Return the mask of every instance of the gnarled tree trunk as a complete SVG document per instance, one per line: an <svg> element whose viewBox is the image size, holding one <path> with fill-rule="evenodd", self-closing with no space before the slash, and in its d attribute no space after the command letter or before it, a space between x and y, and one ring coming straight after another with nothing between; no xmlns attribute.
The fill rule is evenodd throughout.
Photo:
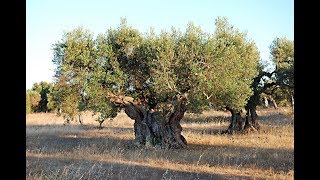
<svg viewBox="0 0 320 180"><path fill-rule="evenodd" d="M174 112L167 118L160 112L153 112L144 108L143 106L131 104L125 107L125 112L131 119L135 120L134 126L135 138L135 144L139 146L144 145L148 147L158 146L164 148L181 148L186 147L187 143L185 139L181 134L182 128L180 124L180 120L184 117L185 108L181 107L176 107Z"/></svg>
<svg viewBox="0 0 320 180"><path fill-rule="evenodd" d="M237 111L228 107L226 107L227 110L231 112L230 124L228 128L224 133L233 134L236 132L242 131L244 128L244 119L246 118L242 117L242 116L240 111Z"/></svg>
<svg viewBox="0 0 320 180"><path fill-rule="evenodd" d="M183 148L187 146L187 143L185 139L181 134L182 128L180 124L180 120L184 117L184 114L186 110L186 107L182 100L180 101L171 108L166 114L162 112L158 111L152 111L146 108L142 105L135 102L132 98L128 97L113 96L111 99L112 102L117 105L124 108L125 112L129 117L135 121L134 124L135 141L134 144L138 146L154 147L167 148Z"/></svg>
<svg viewBox="0 0 320 180"><path fill-rule="evenodd" d="M260 128L260 126L258 122L256 121L258 117L256 110L256 106L254 106L250 107L246 106L246 118L245 116L246 120L245 121L244 132L254 131L258 131Z"/></svg>
<svg viewBox="0 0 320 180"><path fill-rule="evenodd" d="M257 121L258 116L256 110L257 110L257 106L259 103L259 98L260 92L256 91L254 91L254 94L250 97L246 106L245 105L246 114L245 121L244 132L247 132L245 133L252 131L256 132L256 131L260 130L260 126L258 122Z"/></svg>
<svg viewBox="0 0 320 180"><path fill-rule="evenodd" d="M231 113L230 124L228 128L224 133L233 134L237 132L242 132L247 133L251 131L258 131L260 128L260 126L258 122L256 121L258 116L256 112L256 108L255 107L249 108L247 105L246 107L246 113L245 117L242 116L240 111L232 110L234 109L227 108Z"/></svg>

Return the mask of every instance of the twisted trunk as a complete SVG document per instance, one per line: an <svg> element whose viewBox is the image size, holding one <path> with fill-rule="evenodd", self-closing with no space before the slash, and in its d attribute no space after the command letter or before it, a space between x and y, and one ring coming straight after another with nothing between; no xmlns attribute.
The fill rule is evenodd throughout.
<svg viewBox="0 0 320 180"><path fill-rule="evenodd" d="M257 121L258 116L256 110L259 103L259 97L261 93L260 91L254 91L254 94L250 97L246 106L245 105L246 115L246 119L244 128L244 132L248 132L253 131L255 132L259 130L260 128L260 126L258 122Z"/></svg>
<svg viewBox="0 0 320 180"><path fill-rule="evenodd" d="M258 116L256 110L256 106L251 106L253 107L246 106L246 119L244 128L244 132L254 131L258 131L260 128L260 126L258 122L256 121Z"/></svg>
<svg viewBox="0 0 320 180"><path fill-rule="evenodd" d="M134 99L130 97L126 97L114 96L110 99L114 104L123 108L124 108L125 112L130 118L134 120L134 131L135 137L134 144L138 146L154 147L167 148L183 148L187 146L187 143L185 139L181 134L182 128L180 124L180 120L184 117L184 114L186 110L186 107L182 100L175 104L172 108L167 111L170 113L165 113L158 111L153 111L146 108L142 105L133 100Z"/></svg>
<svg viewBox="0 0 320 180"><path fill-rule="evenodd" d="M242 132L247 133L251 131L257 132L260 128L260 126L258 122L256 121L258 116L256 112L256 108L254 107L250 107L246 106L246 114L244 118L241 114L241 111L237 111L229 108L227 108L231 113L230 124L228 128L224 133L233 134L237 132Z"/></svg>
<svg viewBox="0 0 320 180"><path fill-rule="evenodd" d="M228 128L224 133L233 134L236 132L238 132L244 130L244 122L245 118L241 116L241 112L239 111L237 111L228 107L226 107L227 110L231 112L230 124Z"/></svg>

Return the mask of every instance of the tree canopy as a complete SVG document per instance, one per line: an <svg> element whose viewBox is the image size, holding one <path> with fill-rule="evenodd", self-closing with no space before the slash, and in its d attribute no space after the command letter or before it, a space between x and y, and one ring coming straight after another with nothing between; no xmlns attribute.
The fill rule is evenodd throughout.
<svg viewBox="0 0 320 180"><path fill-rule="evenodd" d="M203 32L200 27L196 27L193 23L189 23L184 33L173 28L170 32L162 31L158 36L152 31L144 35L137 30L127 24L126 19L122 19L118 28L109 30L104 34L99 34L94 40L91 32L81 27L66 33L61 41L57 42L54 46L54 56L53 61L56 66L56 83L65 84L80 96L89 96L91 103L91 107L97 111L98 101L103 106L108 107L107 94L127 95L139 100L149 108L163 111L175 101L179 95L188 96L188 111L200 112L206 108L209 102L219 108L229 107L236 109L242 109L252 93L250 86L253 79L257 74L257 66L259 59L259 53L253 41L249 40L245 33L241 32L228 23L227 19L218 17L215 22L216 28L213 34Z"/></svg>
<svg viewBox="0 0 320 180"><path fill-rule="evenodd" d="M277 84L278 84L283 87L287 87L289 89L293 90L294 86L294 42L285 38L275 38L275 39L270 46L271 56L271 57L273 61L276 65L276 67L275 71Z"/></svg>
<svg viewBox="0 0 320 180"><path fill-rule="evenodd" d="M34 83L31 89L28 89L26 92L26 111L27 113L38 112L49 112L53 110L55 108L52 103L53 103L51 100L50 94L53 88L53 83L49 83L42 81L38 83Z"/></svg>

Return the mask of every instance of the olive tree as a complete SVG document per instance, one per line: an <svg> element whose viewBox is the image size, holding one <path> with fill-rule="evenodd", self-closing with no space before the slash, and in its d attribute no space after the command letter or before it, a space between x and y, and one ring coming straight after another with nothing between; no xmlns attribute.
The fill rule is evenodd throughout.
<svg viewBox="0 0 320 180"><path fill-rule="evenodd" d="M196 27L193 23L189 23L185 32L174 29L157 34L153 31L143 34L127 24L126 19L122 19L120 25L114 29L108 29L105 34L100 34L94 39L90 32L81 28L66 33L62 40L54 45L54 56L53 61L56 66L56 82L70 91L64 96L60 96L64 102L74 100L80 102L80 95L85 95L87 102L87 108L99 114L99 120L112 119L121 108L134 122L135 144L139 146L158 146L164 148L182 148L187 146L187 141L181 134L182 128L180 123L186 111L199 113L208 108L209 103L218 108L226 108L232 112L232 127L234 128L236 120L241 114L248 100L253 93L250 86L257 73L259 54L253 41L248 40L245 33L240 32L227 22L227 18L216 18L216 31L212 34L203 32L200 27Z"/></svg>
<svg viewBox="0 0 320 180"><path fill-rule="evenodd" d="M26 112L27 114L37 112L40 100L41 100L41 98L40 94L36 91L34 91L30 89L29 88L26 92Z"/></svg>
<svg viewBox="0 0 320 180"><path fill-rule="evenodd" d="M51 109L48 108L48 104L49 102L48 97L53 87L53 85L54 84L50 83L44 81L42 81L38 83L37 82L33 84L31 90L36 92L39 93L40 97L41 98L37 107L37 112L49 112Z"/></svg>
<svg viewBox="0 0 320 180"><path fill-rule="evenodd" d="M254 42L246 37L246 33L241 32L228 23L227 18L218 18L216 21L216 29L214 35L208 42L206 46L208 54L202 70L202 81L201 85L208 100L217 108L225 108L231 112L231 122L227 132L233 132L236 130L243 130L244 126L243 119L248 112L245 108L249 99L254 93L251 87L253 80L258 74L258 70L259 52Z"/></svg>
<svg viewBox="0 0 320 180"><path fill-rule="evenodd" d="M275 64L275 70L271 72L265 71L265 66L260 62L258 69L258 74L253 80L251 87L253 93L250 97L245 107L246 111L245 122L245 130L259 130L260 126L257 120L258 116L256 111L259 101L261 97L267 95L271 97L274 102L273 96L278 99L286 99L292 102L292 108L294 101L293 95L294 97L294 46L293 41L289 40L286 38L275 38L275 39L270 46L271 61ZM273 102L276 109L277 104Z"/></svg>
<svg viewBox="0 0 320 180"><path fill-rule="evenodd" d="M275 63L276 67L274 72L275 74L275 81L278 86L282 92L282 93L286 95L291 102L292 103L292 107L294 107L294 41L288 39L284 37L282 38L275 38L270 47L272 61Z"/></svg>

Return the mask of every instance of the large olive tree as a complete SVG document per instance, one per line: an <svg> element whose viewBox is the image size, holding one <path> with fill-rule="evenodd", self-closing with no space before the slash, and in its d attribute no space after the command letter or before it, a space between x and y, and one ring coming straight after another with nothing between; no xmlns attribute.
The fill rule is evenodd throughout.
<svg viewBox="0 0 320 180"><path fill-rule="evenodd" d="M257 73L257 66L259 58L259 54L254 43L246 37L245 33L240 32L227 22L227 18L216 18L216 31L212 34L203 32L200 27L196 27L193 23L189 23L185 33L173 28L170 32L162 31L159 35L152 31L143 35L137 30L127 24L123 18L119 27L115 29L110 29L104 34L99 34L95 40L90 32L82 28L78 28L65 34L62 40L54 44L54 56L53 61L56 66L56 84L62 84L61 93L68 89L80 100L83 95L87 101L86 107L99 114L99 119L114 118L122 107L129 117L134 120L135 145L158 146L165 148L181 148L186 147L187 141L181 134L182 129L180 122L186 111L199 113L208 108L209 103L217 108L226 108L232 112L232 123L236 120L245 106L249 98L253 93L250 86ZM65 94L62 99L66 100L69 94Z"/></svg>

